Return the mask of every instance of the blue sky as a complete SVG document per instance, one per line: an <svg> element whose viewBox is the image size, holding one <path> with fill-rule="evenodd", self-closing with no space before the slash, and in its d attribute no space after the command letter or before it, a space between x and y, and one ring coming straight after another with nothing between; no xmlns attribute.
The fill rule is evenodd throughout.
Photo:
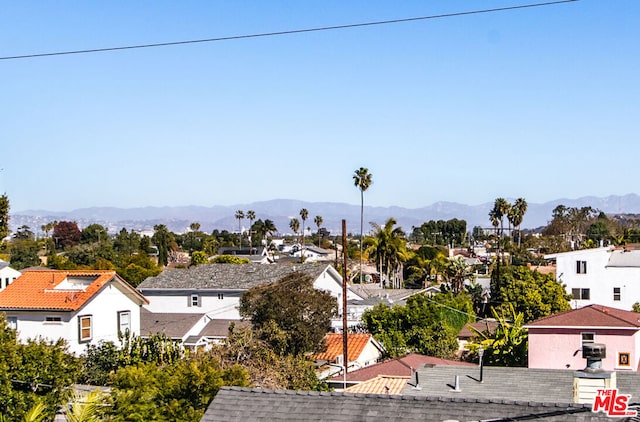
<svg viewBox="0 0 640 422"><path fill-rule="evenodd" d="M2 99L0 106L1 171L0 190L8 194L14 212L30 209L67 210L95 206L117 207L242 204L279 198L359 204L360 196L351 179L354 169L368 166L375 182L365 194L366 205L419 207L445 200L475 205L503 197L523 197L530 203L583 196L637 193L637 168L640 155L640 3L636 0L584 0L560 5L340 30L155 48L1 61ZM0 57L232 36L433 15L535 3L524 1L419 1L258 0L252 1L220 1L0 2Z"/></svg>

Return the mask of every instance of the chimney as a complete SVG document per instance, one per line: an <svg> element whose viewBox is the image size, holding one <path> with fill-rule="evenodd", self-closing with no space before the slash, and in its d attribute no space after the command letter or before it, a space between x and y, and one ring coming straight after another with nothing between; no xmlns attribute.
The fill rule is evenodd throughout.
<svg viewBox="0 0 640 422"><path fill-rule="evenodd" d="M592 404L597 394L597 390L617 388L616 377L616 373L611 371L606 371L602 369L602 359L606 358L606 345L599 343L583 344L582 357L587 360L587 365L584 370L574 371L573 382L573 399L574 403L583 403Z"/></svg>

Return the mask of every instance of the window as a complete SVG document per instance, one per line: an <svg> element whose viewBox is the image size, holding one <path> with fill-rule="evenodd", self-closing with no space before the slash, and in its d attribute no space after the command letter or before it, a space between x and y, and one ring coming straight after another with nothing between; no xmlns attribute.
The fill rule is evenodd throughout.
<svg viewBox="0 0 640 422"><path fill-rule="evenodd" d="M62 322L62 318L59 316L46 316L45 318L45 322L48 323L60 323Z"/></svg>
<svg viewBox="0 0 640 422"><path fill-rule="evenodd" d="M614 287L613 290L613 300L616 301L620 301L621 299L621 288L617 287Z"/></svg>
<svg viewBox="0 0 640 422"><path fill-rule="evenodd" d="M628 352L619 352L618 355L618 366L627 367L631 366L630 365L630 353Z"/></svg>
<svg viewBox="0 0 640 422"><path fill-rule="evenodd" d="M585 261L576 261L576 270L577 274L586 274L587 272L587 262Z"/></svg>
<svg viewBox="0 0 640 422"><path fill-rule="evenodd" d="M79 329L79 342L89 342L92 338L92 315L87 315L78 317Z"/></svg>
<svg viewBox="0 0 640 422"><path fill-rule="evenodd" d="M201 303L200 298L198 294L191 294L189 298L188 306L199 307L201 306Z"/></svg>
<svg viewBox="0 0 640 422"><path fill-rule="evenodd" d="M7 323L9 328L13 330L17 330L18 322L18 318L15 316L8 316L7 319Z"/></svg>
<svg viewBox="0 0 640 422"><path fill-rule="evenodd" d="M117 313L118 325L118 335L125 335L131 332L131 315L130 311L121 311Z"/></svg>
<svg viewBox="0 0 640 422"><path fill-rule="evenodd" d="M589 332L584 332L582 333L581 334L581 343L583 347L586 344L593 344L595 341L595 333Z"/></svg>
<svg viewBox="0 0 640 422"><path fill-rule="evenodd" d="M572 295L573 299L582 300L589 300L590 298L590 289L588 288L573 288L572 291Z"/></svg>
<svg viewBox="0 0 640 422"><path fill-rule="evenodd" d="M217 295L219 300L223 300L224 298L224 294L222 293L218 293L218 295Z"/></svg>

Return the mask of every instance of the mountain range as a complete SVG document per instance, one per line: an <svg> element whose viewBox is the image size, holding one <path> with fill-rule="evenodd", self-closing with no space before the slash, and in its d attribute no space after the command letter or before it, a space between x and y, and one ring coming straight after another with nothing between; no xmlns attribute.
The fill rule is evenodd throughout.
<svg viewBox="0 0 640 422"><path fill-rule="evenodd" d="M42 210L28 210L10 214L10 227L12 231L24 225L29 226L33 232L39 232L42 225L52 221L76 221L81 228L93 223L102 224L113 234L123 228L152 232L154 225L164 224L173 232L180 233L188 231L190 224L196 222L200 224L200 230L209 233L214 229L238 232L239 223L235 216L236 210L255 211L256 219L272 219L280 233L291 233L289 226L291 218L300 218L299 211L306 207L309 216L305 223L305 230L309 226L314 233L317 229L313 221L318 214L323 220L322 226L335 235L340 235L342 218L346 220L348 233L358 233L360 224L360 206L344 203L322 202L307 202L289 199L275 199L273 200L228 206L215 206L211 207L195 206L121 208L111 207L89 207L66 212L57 212ZM467 221L467 227L469 231L475 226L490 227L488 213L493 207L493 202L471 205L449 202L437 202L429 206L417 208L367 206L365 197L364 217L366 233L370 228L369 221L382 225L391 217L395 218L400 226L407 232L429 220L449 220L455 218ZM590 196L573 199L559 199L543 203L529 203L521 228L535 229L547 225L556 206L579 207L590 206L611 215L640 213L640 197L636 193L620 196L595 197ZM240 222L244 229L248 228L249 222L246 218ZM506 198L511 204L515 200Z"/></svg>

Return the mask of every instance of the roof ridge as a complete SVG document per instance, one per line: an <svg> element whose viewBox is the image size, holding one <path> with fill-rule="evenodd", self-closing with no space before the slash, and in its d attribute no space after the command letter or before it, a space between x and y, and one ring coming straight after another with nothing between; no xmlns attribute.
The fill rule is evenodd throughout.
<svg viewBox="0 0 640 422"><path fill-rule="evenodd" d="M311 390L276 390L259 388L232 386L221 386L220 391L229 391L246 392L275 395L294 395L315 397L328 396L332 397L361 398L373 398L393 400L412 401L435 401L457 403L463 402L468 403L480 403L507 404L525 406L532 406L541 405L545 407L578 408L586 408L591 409L591 404L563 402L546 402L530 401L507 399L492 399L468 397L425 396L419 395L379 394L366 393L313 391Z"/></svg>

